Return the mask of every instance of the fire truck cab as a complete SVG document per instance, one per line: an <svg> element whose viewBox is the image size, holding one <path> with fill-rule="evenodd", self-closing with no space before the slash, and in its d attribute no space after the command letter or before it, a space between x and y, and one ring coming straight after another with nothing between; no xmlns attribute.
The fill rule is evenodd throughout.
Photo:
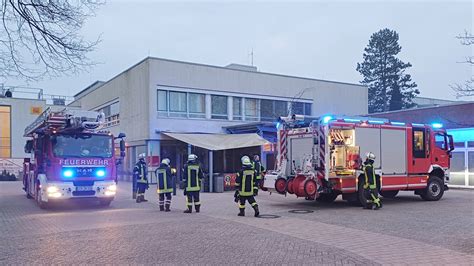
<svg viewBox="0 0 474 266"><path fill-rule="evenodd" d="M392 198L401 190L412 190L426 200L434 201L440 199L448 188L451 151L454 149L452 136L448 135L441 125L436 123L430 125L401 123L378 118L334 116L314 117L290 116L292 117L281 118L278 124L278 156L277 160L278 166L276 171L265 176L264 188L282 194L294 194L298 197L325 202L332 202L340 195L346 200L365 205L366 199L363 191L364 173L362 169L365 156L369 151L377 156L374 164L379 192L382 196Z"/></svg>
<svg viewBox="0 0 474 266"><path fill-rule="evenodd" d="M34 198L41 208L46 208L50 203L70 199L81 199L90 198L98 200L101 205L108 206L114 198L117 190L116 181L116 165L120 164L125 152L125 143L123 139L125 135L121 133L117 138L107 131L100 130L104 115L97 112L65 109L55 113L48 108L30 125L25 130L25 137L30 137L25 146L25 152L31 154L30 158L24 158L24 174L23 179L24 189L28 198ZM115 139L120 139L120 156L116 159L115 144Z"/></svg>

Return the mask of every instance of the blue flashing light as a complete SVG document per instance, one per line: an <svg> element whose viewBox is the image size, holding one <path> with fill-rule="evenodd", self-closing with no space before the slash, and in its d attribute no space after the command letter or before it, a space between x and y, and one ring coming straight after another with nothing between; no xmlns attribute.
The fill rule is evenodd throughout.
<svg viewBox="0 0 474 266"><path fill-rule="evenodd" d="M276 128L279 129L281 124L282 123L278 122L276 124Z"/></svg>
<svg viewBox="0 0 474 266"><path fill-rule="evenodd" d="M331 116L324 116L322 120L324 124L326 124L331 120L334 118Z"/></svg>
<svg viewBox="0 0 474 266"><path fill-rule="evenodd" d="M63 176L68 178L73 177L74 173L73 170L69 169L65 169L65 171L64 169L62 173L63 175Z"/></svg>
<svg viewBox="0 0 474 266"><path fill-rule="evenodd" d="M384 124L385 122L386 121L378 120L369 120L368 123L373 124Z"/></svg>
<svg viewBox="0 0 474 266"><path fill-rule="evenodd" d="M403 126L406 124L402 122L391 122L392 125L396 125Z"/></svg>
<svg viewBox="0 0 474 266"><path fill-rule="evenodd" d="M105 170L101 169L100 169L95 172L95 173L97 177L104 177L105 175Z"/></svg>
<svg viewBox="0 0 474 266"><path fill-rule="evenodd" d="M355 119L345 118L344 121L347 122L361 122L361 120L359 119Z"/></svg>
<svg viewBox="0 0 474 266"><path fill-rule="evenodd" d="M439 123L432 123L432 127L438 129L443 127L443 124Z"/></svg>

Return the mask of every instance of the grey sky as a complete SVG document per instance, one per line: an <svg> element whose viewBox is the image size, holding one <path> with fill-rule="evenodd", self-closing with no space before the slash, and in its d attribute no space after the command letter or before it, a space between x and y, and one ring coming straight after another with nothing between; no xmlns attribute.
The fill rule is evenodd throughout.
<svg viewBox="0 0 474 266"><path fill-rule="evenodd" d="M472 75L472 68L459 62L472 53L472 48L460 45L455 36L473 28L473 5L471 1L459 2L450 1L442 2L414 2L410 1L370 2L349 1L345 2L321 1L315 2L255 2L231 1L207 2L119 1L109 0L87 24L83 30L85 37L92 39L102 33L102 42L91 56L94 60L104 63L94 67L91 72L83 75L63 77L29 84L29 86L45 88L46 93L73 95L96 80L107 80L149 55L158 57L223 66L232 63L250 64L250 50L254 50L254 63L261 71L357 83L362 79L355 69L356 63L362 61L362 54L371 34L386 26L399 32L402 48L401 59L412 63L413 67L409 71L420 90L422 96L450 99L456 99L449 85L466 80ZM8 81L7 85L25 85L23 81Z"/></svg>

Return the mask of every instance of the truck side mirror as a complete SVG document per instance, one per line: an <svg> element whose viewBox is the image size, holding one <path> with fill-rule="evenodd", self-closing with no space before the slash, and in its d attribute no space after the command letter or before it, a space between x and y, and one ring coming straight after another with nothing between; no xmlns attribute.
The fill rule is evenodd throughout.
<svg viewBox="0 0 474 266"><path fill-rule="evenodd" d="M126 150L125 143L125 142L122 138L120 141L120 153L121 157L125 157L125 148Z"/></svg>
<svg viewBox="0 0 474 266"><path fill-rule="evenodd" d="M115 138L121 138L122 139L126 137L126 134L124 133L119 133L119 135Z"/></svg>
<svg viewBox="0 0 474 266"><path fill-rule="evenodd" d="M451 135L447 135L449 142L448 140L449 144L449 148L448 152L450 152L454 150L454 145L453 136Z"/></svg>
<svg viewBox="0 0 474 266"><path fill-rule="evenodd" d="M31 153L33 149L33 141L31 140L27 140L27 141L24 148L24 152L27 153Z"/></svg>

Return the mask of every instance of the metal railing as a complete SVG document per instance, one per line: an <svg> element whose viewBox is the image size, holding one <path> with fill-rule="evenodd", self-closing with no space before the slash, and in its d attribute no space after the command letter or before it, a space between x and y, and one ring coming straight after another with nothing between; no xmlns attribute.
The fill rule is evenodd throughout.
<svg viewBox="0 0 474 266"><path fill-rule="evenodd" d="M12 96L11 98L24 99L28 99L45 100L47 104L52 105L67 105L73 101L74 101L74 97L62 95L48 94L44 94L44 90L41 88L28 87L20 86L5 86L4 84L0 84L0 98L6 97L7 90L11 92Z"/></svg>

